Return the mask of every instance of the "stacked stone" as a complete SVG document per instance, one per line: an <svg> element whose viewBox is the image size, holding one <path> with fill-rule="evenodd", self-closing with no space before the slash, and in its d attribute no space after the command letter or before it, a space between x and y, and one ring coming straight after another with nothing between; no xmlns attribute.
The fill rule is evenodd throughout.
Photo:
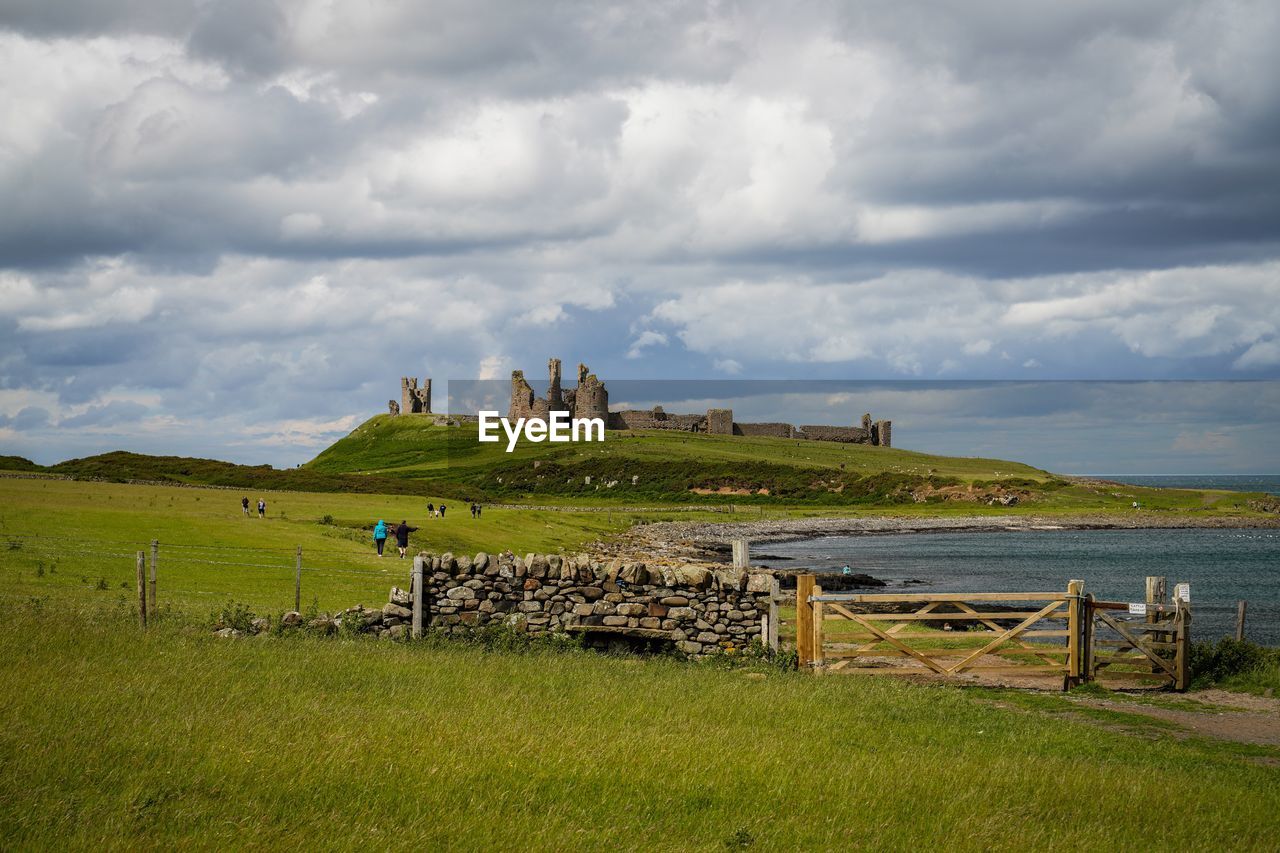
<svg viewBox="0 0 1280 853"><path fill-rule="evenodd" d="M503 623L536 634L583 626L635 631L637 636L670 639L684 655L700 656L762 638L762 616L768 612L771 574L755 580L746 572L716 571L702 566L651 567L639 562L600 562L587 556L490 554L482 553L473 556L424 553L424 621L428 627L450 631ZM381 611L362 611L359 617L380 631L403 633L412 613L408 593L393 588L391 602Z"/></svg>

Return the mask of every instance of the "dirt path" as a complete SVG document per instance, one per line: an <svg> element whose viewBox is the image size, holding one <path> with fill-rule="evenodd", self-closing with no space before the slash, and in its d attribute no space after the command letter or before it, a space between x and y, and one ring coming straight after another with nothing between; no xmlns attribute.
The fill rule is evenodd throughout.
<svg viewBox="0 0 1280 853"><path fill-rule="evenodd" d="M1140 715L1175 724L1188 733L1216 739L1249 744L1280 746L1280 699L1267 698L1218 690L1208 690L1176 696L1188 705L1201 705L1203 709L1187 708L1174 708L1131 701L1071 697L1072 701L1087 707Z"/></svg>

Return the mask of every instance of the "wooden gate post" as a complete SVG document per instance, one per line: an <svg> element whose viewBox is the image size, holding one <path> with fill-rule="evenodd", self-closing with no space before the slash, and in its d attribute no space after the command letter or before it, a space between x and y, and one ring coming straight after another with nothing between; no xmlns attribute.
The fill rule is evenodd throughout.
<svg viewBox="0 0 1280 853"><path fill-rule="evenodd" d="M1093 681L1095 673L1094 661L1095 649L1095 635L1093 606L1094 596L1089 592L1085 597L1082 617L1084 621L1083 640L1081 652L1082 669L1081 677L1084 682Z"/></svg>
<svg viewBox="0 0 1280 853"><path fill-rule="evenodd" d="M1146 603L1148 608L1145 620L1147 624L1157 624L1160 620L1162 614L1154 609L1152 605L1162 605L1166 603L1167 589L1167 579L1162 576L1147 576L1146 581ZM1148 631L1139 636L1140 641L1148 645L1155 640L1154 634ZM1162 673L1161 668L1153 663L1150 670L1154 673Z"/></svg>
<svg viewBox="0 0 1280 853"><path fill-rule="evenodd" d="M412 624L411 635L413 639L421 639L423 627L423 605L425 596L424 589L424 559L420 556L414 556L411 587L412 593Z"/></svg>
<svg viewBox="0 0 1280 853"><path fill-rule="evenodd" d="M139 624L142 629L147 628L147 608L146 585L145 555L143 551L139 550L136 557L137 591L139 602Z"/></svg>
<svg viewBox="0 0 1280 853"><path fill-rule="evenodd" d="M1237 617L1235 633L1235 639L1238 641L1244 641L1245 637L1245 625L1247 606L1247 600L1239 600L1237 607Z"/></svg>
<svg viewBox="0 0 1280 853"><path fill-rule="evenodd" d="M813 639L814 635L813 620L813 606L809 599L813 592L815 581L814 575L805 573L796 576L796 645L799 669L803 671L809 668L813 661Z"/></svg>
<svg viewBox="0 0 1280 853"><path fill-rule="evenodd" d="M824 648L824 602L814 602L812 610L813 628L813 662L816 672L820 674L825 663ZM823 593L822 587L815 584L812 595L820 597Z"/></svg>
<svg viewBox="0 0 1280 853"><path fill-rule="evenodd" d="M1174 687L1179 692L1185 692L1188 688L1191 680L1190 657L1190 645L1191 611L1189 602L1179 600L1175 602L1176 612L1176 635L1175 670L1177 674Z"/></svg>
<svg viewBox="0 0 1280 853"><path fill-rule="evenodd" d="M1083 598L1084 581L1074 579L1069 581L1066 594L1068 607L1068 673L1064 683L1064 690L1080 683L1081 675L1084 670L1082 655L1083 647L1083 625L1081 617Z"/></svg>
<svg viewBox="0 0 1280 853"><path fill-rule="evenodd" d="M149 609L153 615L157 612L157 571L158 549L159 542L154 538L151 542L150 575L149 600Z"/></svg>
<svg viewBox="0 0 1280 853"><path fill-rule="evenodd" d="M300 613L301 585L302 561L302 546L298 545L296 549L295 568L295 605L294 610Z"/></svg>

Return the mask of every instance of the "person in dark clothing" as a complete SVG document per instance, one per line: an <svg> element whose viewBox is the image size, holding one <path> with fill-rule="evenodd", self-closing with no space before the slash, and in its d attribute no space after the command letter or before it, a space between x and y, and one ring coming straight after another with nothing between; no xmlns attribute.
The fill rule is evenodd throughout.
<svg viewBox="0 0 1280 853"><path fill-rule="evenodd" d="M247 517L250 515L249 507L250 503L248 496L244 496L241 501L243 514Z"/></svg>
<svg viewBox="0 0 1280 853"><path fill-rule="evenodd" d="M435 517L436 509L434 503L428 503L427 509L428 517Z"/></svg>
<svg viewBox="0 0 1280 853"><path fill-rule="evenodd" d="M470 513L474 520L476 516L476 506L474 503L470 505Z"/></svg>
<svg viewBox="0 0 1280 853"><path fill-rule="evenodd" d="M396 540L400 558L405 558L410 533L418 530L418 528L407 525L407 520L403 520L395 529Z"/></svg>
<svg viewBox="0 0 1280 853"><path fill-rule="evenodd" d="M446 506L442 503L439 507L439 514L442 519L445 515Z"/></svg>

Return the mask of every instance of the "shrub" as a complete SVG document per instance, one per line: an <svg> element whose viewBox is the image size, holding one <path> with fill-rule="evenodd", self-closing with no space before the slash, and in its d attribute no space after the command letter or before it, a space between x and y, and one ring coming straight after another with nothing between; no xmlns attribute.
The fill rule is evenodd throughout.
<svg viewBox="0 0 1280 853"><path fill-rule="evenodd" d="M1216 643L1196 643L1192 645L1191 654L1192 681L1195 686L1207 686L1230 679L1234 676L1251 674L1273 667L1280 667L1280 649L1266 647L1247 641L1239 641L1229 638L1223 638Z"/></svg>

